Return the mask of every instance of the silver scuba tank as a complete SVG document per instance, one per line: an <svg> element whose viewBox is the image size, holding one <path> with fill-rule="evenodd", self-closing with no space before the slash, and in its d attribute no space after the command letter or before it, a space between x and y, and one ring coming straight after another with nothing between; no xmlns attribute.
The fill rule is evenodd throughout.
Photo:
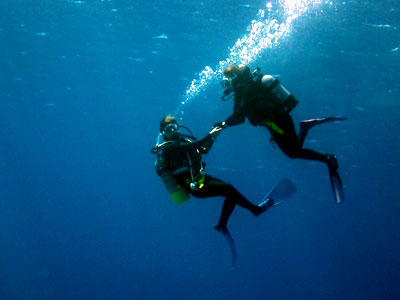
<svg viewBox="0 0 400 300"><path fill-rule="evenodd" d="M280 83L278 79L270 75L264 75L261 80L261 82L270 92L276 102L287 112L289 112L293 110L295 106L299 103L297 99L283 86Z"/></svg>

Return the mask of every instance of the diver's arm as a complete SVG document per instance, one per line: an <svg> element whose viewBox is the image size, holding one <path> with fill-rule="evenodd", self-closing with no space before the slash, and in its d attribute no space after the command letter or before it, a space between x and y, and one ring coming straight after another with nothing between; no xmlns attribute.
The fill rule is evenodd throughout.
<svg viewBox="0 0 400 300"><path fill-rule="evenodd" d="M237 111L239 112L234 112L231 116L227 118L225 122L222 122L226 124L222 124L224 128L225 127L234 126L243 123L245 120L245 113L241 111Z"/></svg>
<svg viewBox="0 0 400 300"><path fill-rule="evenodd" d="M221 132L223 128L221 127L214 127L210 132L208 135L211 135L211 138L210 138L204 143L203 144L199 150L201 154L207 154L211 149L215 140L217 137Z"/></svg>
<svg viewBox="0 0 400 300"><path fill-rule="evenodd" d="M190 142L186 141L179 142L173 145L172 145L165 150L176 152L186 152L193 151L197 149L201 149L204 145L212 143L214 136L215 135L208 133L210 134L208 134L202 138L194 142Z"/></svg>
<svg viewBox="0 0 400 300"><path fill-rule="evenodd" d="M235 95L234 104L234 110L232 115L226 119L226 120L223 125L224 128L231 126L237 125L242 123L245 121L246 115L244 108L244 101L243 97L239 95Z"/></svg>
<svg viewBox="0 0 400 300"><path fill-rule="evenodd" d="M235 112L223 122L219 122L214 124L214 128L219 128L224 129L230 126L234 126L243 123L245 120L245 114L240 112Z"/></svg>
<svg viewBox="0 0 400 300"><path fill-rule="evenodd" d="M246 115L244 111L242 110L237 110L235 109L234 113L230 116L223 122L216 123L214 124L214 128L219 128L223 129L228 127L230 126L234 126L242 123L245 121Z"/></svg>

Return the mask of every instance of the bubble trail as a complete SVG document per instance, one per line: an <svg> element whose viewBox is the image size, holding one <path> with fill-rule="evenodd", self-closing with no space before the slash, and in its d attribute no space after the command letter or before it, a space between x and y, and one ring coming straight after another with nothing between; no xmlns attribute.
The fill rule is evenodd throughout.
<svg viewBox="0 0 400 300"><path fill-rule="evenodd" d="M245 35L237 40L233 47L229 49L229 55L225 60L221 61L213 68L207 66L198 74L198 78L193 80L185 92L174 114L182 116L184 112L184 106L192 101L211 84L222 78L222 72L228 66L234 64L249 64L257 59L268 49L275 48L282 44L289 35L292 29L295 20L309 12L314 11L324 5L334 6L332 1L320 0L279 0L275 2L269 1L265 4L265 9L260 9L256 17L247 28Z"/></svg>

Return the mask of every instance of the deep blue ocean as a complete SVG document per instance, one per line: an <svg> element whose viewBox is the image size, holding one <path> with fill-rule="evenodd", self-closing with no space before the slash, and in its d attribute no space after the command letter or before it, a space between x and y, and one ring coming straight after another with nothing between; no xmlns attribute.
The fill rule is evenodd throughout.
<svg viewBox="0 0 400 300"><path fill-rule="evenodd" d="M400 299L400 174L400 6L397 0L368 1L240 0L163 1L123 0L2 0L0 4L0 246L0 299L216 299ZM331 116L346 116L348 121L320 125L310 131L304 146L326 153L337 154L346 200L340 206L334 202L326 165L289 158L269 142L270 133L264 128L251 126L248 122L222 131L205 160L208 173L232 184L252 202L257 203L284 177L290 178L299 189L293 197L257 218L238 206L228 224L237 246L237 265L232 270L230 250L224 238L212 228L218 221L223 198L193 199L177 207L173 204L154 167L155 156L149 150L156 144L160 119L172 113L199 138L208 133L214 123L224 121L233 111L233 101L222 102L220 63L230 58L235 63L246 62L253 69L260 66L262 73L275 75L301 102L291 113L297 127L300 120ZM239 38L247 37L244 53L250 55L252 48L262 45L256 36L251 38L249 26L259 17L260 10L265 10L263 21L291 25L282 37L276 31L274 41L249 58L231 54ZM306 10L285 8L285 4L305 4ZM215 75L201 77L208 65Z"/></svg>

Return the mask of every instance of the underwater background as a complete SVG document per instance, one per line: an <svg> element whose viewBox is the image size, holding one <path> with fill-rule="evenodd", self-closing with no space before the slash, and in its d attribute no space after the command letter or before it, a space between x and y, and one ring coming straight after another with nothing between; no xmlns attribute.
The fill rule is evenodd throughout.
<svg viewBox="0 0 400 300"><path fill-rule="evenodd" d="M0 4L0 140L0 299L400 299L400 201L400 138L400 6L397 0L369 1L263 1L103 0L81 1L59 0L2 0ZM227 225L237 243L237 266L232 270L230 250L222 236L214 231L223 202L223 198L193 199L179 206L174 205L154 168L155 157L149 151L157 141L159 121L167 114L175 114L198 138L209 132L213 124L224 120L232 113L233 101L222 102L221 71L228 63L246 63L253 69L260 66L262 73L275 75L301 102L291 113L296 123L304 119L332 116L346 116L348 121L321 125L312 129L305 143L306 147L337 155L346 198L344 203L335 205L325 165L303 160L292 160L270 144L268 130L245 123L222 131L211 152L204 157L209 174L231 183L255 204L285 176L296 184L298 191L292 198L258 218L237 206Z"/></svg>

